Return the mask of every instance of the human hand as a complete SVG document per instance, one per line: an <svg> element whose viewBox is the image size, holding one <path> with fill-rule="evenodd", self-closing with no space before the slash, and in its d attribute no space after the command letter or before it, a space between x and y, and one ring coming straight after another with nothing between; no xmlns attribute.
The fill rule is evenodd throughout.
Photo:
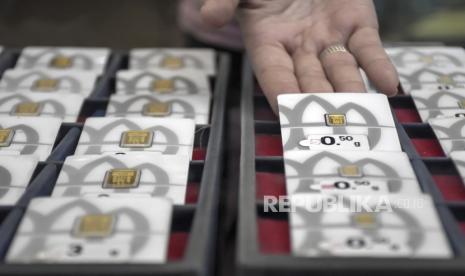
<svg viewBox="0 0 465 276"><path fill-rule="evenodd" d="M399 81L397 73L384 50L379 36L377 17L372 0L248 0L239 2L239 0L204 0L202 11L203 18L212 25L220 27L228 22L235 16L236 8L247 51L259 83L274 111L277 112L277 95L284 93L323 92L364 92L365 88L358 66L364 69L368 77L378 90L390 96L396 94ZM345 45L348 51L328 53L324 50L333 45Z"/></svg>

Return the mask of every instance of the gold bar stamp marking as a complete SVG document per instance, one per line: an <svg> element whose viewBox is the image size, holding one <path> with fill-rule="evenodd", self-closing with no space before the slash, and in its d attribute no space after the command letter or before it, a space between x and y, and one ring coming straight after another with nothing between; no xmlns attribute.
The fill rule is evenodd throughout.
<svg viewBox="0 0 465 276"><path fill-rule="evenodd" d="M153 132L149 131L141 130L132 130L130 131L126 131L122 133L122 135L120 143L120 147L125 148L148 148L152 146L153 138Z"/></svg>
<svg viewBox="0 0 465 276"><path fill-rule="evenodd" d="M341 126L345 126L347 125L346 116L343 114L325 114L325 121L327 126L336 127Z"/></svg>
<svg viewBox="0 0 465 276"><path fill-rule="evenodd" d="M134 169L113 169L106 172L104 181L103 188L116 189L127 189L134 188L138 187L141 173L140 170Z"/></svg>

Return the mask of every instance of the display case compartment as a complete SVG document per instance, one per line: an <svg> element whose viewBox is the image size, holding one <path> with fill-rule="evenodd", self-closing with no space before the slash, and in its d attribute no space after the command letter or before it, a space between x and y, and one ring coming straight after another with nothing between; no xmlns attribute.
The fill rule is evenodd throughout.
<svg viewBox="0 0 465 276"><path fill-rule="evenodd" d="M40 163L28 188L16 205L9 208L0 208L0 275L141 275L164 275L189 276L213 275L216 256L215 249L219 208L220 188L224 163L224 149L226 98L229 88L230 66L230 56L225 53L217 53L218 74L210 80L213 88L212 107L209 125L197 125L195 133L193 159L190 164L185 205L175 205L170 236L167 262L163 264L148 264L144 265L132 264L30 264L26 265L10 264L3 261L12 239L30 200L37 197L46 197L50 195L66 156L73 155L84 124L88 117L104 117L110 94L115 93L115 77L117 71L127 69L128 51L122 50L113 50L110 60L103 75L99 79L91 96L86 99L81 109L78 123L63 123L56 139L53 150L46 162ZM7 54L0 56L0 72L14 66L20 52L18 49L7 49Z"/></svg>
<svg viewBox="0 0 465 276"><path fill-rule="evenodd" d="M248 276L257 275L367 275L371 274L384 275L462 275L465 271L465 211L462 196L450 197L455 192L447 189L460 189L459 178L451 160L445 157L429 125L421 123L410 96L401 95L389 99L394 115L402 149L408 155L423 191L432 197L454 255L451 259L368 258L306 258L293 256L290 249L288 213L264 212L264 196L280 197L286 195L284 168L280 139L279 123L268 106L265 98L258 87L249 63L245 62L243 76L241 116L242 132L240 168L238 237L237 248L237 264L240 275ZM449 178L454 178L456 183L448 183ZM440 186L448 186L446 190Z"/></svg>

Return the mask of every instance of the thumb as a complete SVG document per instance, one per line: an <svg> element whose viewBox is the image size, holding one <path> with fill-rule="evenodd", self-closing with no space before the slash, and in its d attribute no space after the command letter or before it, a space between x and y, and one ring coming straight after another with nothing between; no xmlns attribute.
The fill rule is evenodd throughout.
<svg viewBox="0 0 465 276"><path fill-rule="evenodd" d="M221 27L225 25L230 22L233 18L237 7L239 3L239 0L205 0L203 5L201 9L201 13L203 18L205 22L214 27Z"/></svg>

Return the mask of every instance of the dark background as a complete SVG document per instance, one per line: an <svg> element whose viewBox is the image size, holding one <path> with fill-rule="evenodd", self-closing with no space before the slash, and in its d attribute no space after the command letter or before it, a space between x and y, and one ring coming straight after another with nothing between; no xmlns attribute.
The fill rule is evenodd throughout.
<svg viewBox="0 0 465 276"><path fill-rule="evenodd" d="M27 45L63 45L86 46L105 46L117 48L143 47L154 46L182 46L184 42L182 33L177 26L177 0L171 0L27 0L0 0L0 45L19 47ZM464 45L465 35L465 0L376 0L380 17L383 37L387 40L401 40L405 41L424 40L439 40Z"/></svg>
<svg viewBox="0 0 465 276"><path fill-rule="evenodd" d="M183 44L181 32L177 27L176 14L177 1L173 0L68 0L0 0L0 45L16 47L28 45L55 45L92 46L105 46L117 48L123 48L153 46L178 46Z"/></svg>

